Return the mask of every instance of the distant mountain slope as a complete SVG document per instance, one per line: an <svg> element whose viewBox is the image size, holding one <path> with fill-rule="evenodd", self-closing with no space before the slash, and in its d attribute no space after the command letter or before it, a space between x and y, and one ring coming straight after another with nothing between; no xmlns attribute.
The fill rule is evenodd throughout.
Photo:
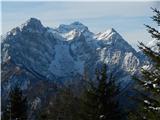
<svg viewBox="0 0 160 120"><path fill-rule="evenodd" d="M137 72L143 63L143 58L130 46L116 30L112 28L101 33L95 34L90 31L88 27L79 22L75 22L69 25L61 25L55 29L43 26L40 21L34 18L30 18L30 19L19 27L14 28L5 35L1 36L1 48L2 56L1 56L3 80L2 83L2 95L5 96L10 87L14 85L16 81L20 81L23 89L25 90L30 89L34 89L35 84L42 83L38 81L54 81L65 84L70 82L79 83L79 81L87 71L87 75L93 79L95 71L95 69L103 63L107 64L109 68L109 72L113 72L117 77L117 82L121 82L122 89L127 87L130 82L130 76Z"/></svg>
<svg viewBox="0 0 160 120"><path fill-rule="evenodd" d="M96 34L89 31L87 27L82 24L78 22L75 22L69 25L60 25L57 29L53 29L43 26L40 21L34 18L31 18L24 24L20 27L15 28L10 31L3 39L2 46L2 62L6 62L5 61L10 58L17 64L21 65L25 65L46 76L66 77L73 76L77 74L82 75L86 66L91 62L93 63L92 66L100 62L104 62L113 65L119 66L126 71L130 71L134 72L140 64L140 60L137 57L136 52L117 32L113 29L108 30L102 33Z"/></svg>

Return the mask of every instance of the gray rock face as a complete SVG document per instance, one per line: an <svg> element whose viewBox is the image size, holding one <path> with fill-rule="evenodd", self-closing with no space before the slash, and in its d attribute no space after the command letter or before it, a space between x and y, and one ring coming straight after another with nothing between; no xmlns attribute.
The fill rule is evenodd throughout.
<svg viewBox="0 0 160 120"><path fill-rule="evenodd" d="M118 80L128 82L128 74L134 74L140 66L141 61L137 52L122 38L120 34L116 32L113 28L106 31L102 33L95 34L89 31L88 27L84 26L82 23L76 22L69 25L60 25L58 28L54 29L48 27L44 27L38 19L32 18L25 23L20 26L13 29L4 36L2 36L2 57L1 55L2 64L7 64L7 61L23 69L26 69L39 75L44 77L49 80L54 80L61 81L66 80L73 79L78 76L83 76L85 69L89 75L93 75L98 64L103 62L107 64L112 71L120 72L121 71L125 72L125 74L121 74L121 76ZM9 65L6 69L11 69ZM6 72L5 71L2 67L2 72Z"/></svg>
<svg viewBox="0 0 160 120"><path fill-rule="evenodd" d="M117 82L121 84L122 94L124 90L129 89L132 82L130 76L136 73L143 64L143 59L142 55L134 50L122 37L118 32L112 28L102 33L95 34L90 31L86 26L79 22L75 22L69 25L61 25L55 29L43 26L40 21L34 18L31 18L25 23L20 26L13 29L6 34L1 37L1 62L2 68L1 72L2 78L2 108L5 104L10 88L12 87L18 82L26 93L30 101L32 108L30 116L34 117L32 112L42 105L44 105L47 99L54 95L56 90L56 85L67 84L73 81L74 85L74 88L78 90L79 87L81 87L81 79L85 73L86 74L93 79L94 78L95 70L98 67L103 63L107 63L109 70L108 72L113 72L117 78Z"/></svg>

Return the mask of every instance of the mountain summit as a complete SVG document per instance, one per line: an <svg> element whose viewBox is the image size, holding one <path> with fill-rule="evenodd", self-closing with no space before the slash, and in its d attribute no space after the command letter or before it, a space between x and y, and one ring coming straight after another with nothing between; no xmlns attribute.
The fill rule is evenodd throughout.
<svg viewBox="0 0 160 120"><path fill-rule="evenodd" d="M35 18L30 18L30 19L25 22L25 23L21 25L21 29L24 30L26 30L27 32L27 30L31 32L43 32L43 28L45 27L41 24L41 21Z"/></svg>
<svg viewBox="0 0 160 120"><path fill-rule="evenodd" d="M35 18L31 18L26 21L26 25L33 26L31 27L36 26L42 26L41 21Z"/></svg>
<svg viewBox="0 0 160 120"><path fill-rule="evenodd" d="M3 66L2 71L4 74L5 72L18 67L22 70L18 74L14 74L14 77L9 77L5 83L8 81L22 80L23 77L22 85L27 87L30 86L33 81L38 81L38 79L56 80L58 82L64 82L68 80L74 80L75 83L77 78L78 79L82 77L86 71L90 78L95 72L95 70L102 62L107 64L111 71L114 71L114 73L121 73L117 81L123 81L123 86L130 81L129 80L130 74L134 74L140 66L141 58L140 60L138 54L121 36L118 32L112 28L102 33L95 34L89 31L88 27L79 22L75 22L68 25L61 25L57 28L44 27L38 19L34 18L31 18L20 27L15 27L6 37L2 37L2 54L1 58ZM6 86L2 88L5 89Z"/></svg>
<svg viewBox="0 0 160 120"><path fill-rule="evenodd" d="M131 79L131 75L137 73L143 62L142 58L123 38L117 31L113 29L113 28L97 34L95 34L88 29L88 27L79 22L75 22L68 25L61 24L58 28L54 28L46 27L42 25L41 21L35 18L31 18L26 22L18 27L14 28L2 37L1 48L1 57L2 67L1 71L2 75L2 84L1 82L2 98L3 98L2 103L6 101L10 88L14 87L18 83L20 83L20 87L27 93L29 93L30 102L37 105L44 104L40 102L45 102L48 97L49 93L55 94L55 90L57 85L66 85L72 83L77 90L81 87L83 78L87 75L87 78L94 79L95 75L95 69L101 67L102 63L106 63L108 68L108 72L112 72L116 78L116 83L120 84L120 90L124 91L129 91L130 87ZM37 103L36 101L40 101Z"/></svg>
<svg viewBox="0 0 160 120"><path fill-rule="evenodd" d="M106 40L112 36L114 35L112 34L119 34L112 28L110 29L109 29L101 33L101 32L96 35L98 36L96 36L98 40Z"/></svg>
<svg viewBox="0 0 160 120"><path fill-rule="evenodd" d="M65 25L63 24L59 26L58 31L61 32L66 33L64 32L69 32L73 30L75 30L79 32L84 32L88 31L88 27L77 21L75 22L74 22L69 25Z"/></svg>

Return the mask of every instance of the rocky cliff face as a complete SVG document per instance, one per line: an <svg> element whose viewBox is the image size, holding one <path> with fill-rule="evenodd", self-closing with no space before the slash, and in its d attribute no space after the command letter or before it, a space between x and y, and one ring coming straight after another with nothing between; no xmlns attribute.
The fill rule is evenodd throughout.
<svg viewBox="0 0 160 120"><path fill-rule="evenodd" d="M43 26L40 21L34 18L31 18L25 23L20 26L13 29L6 34L2 36L1 48L2 54L1 58L2 66L2 95L4 95L9 88L17 82L15 81L21 81L22 88L25 90L34 88L35 84L38 84L38 81L55 81L61 83L67 83L67 80L74 80L74 82L81 77L86 71L90 77L95 73L95 69L102 63L106 63L109 67L110 72L114 72L117 76L117 81L122 83L122 87L125 87L130 81L130 75L136 73L142 63L140 56L123 38L118 32L112 28L104 32L96 34L92 33L88 28L81 23L75 22L69 25L61 25L55 29Z"/></svg>

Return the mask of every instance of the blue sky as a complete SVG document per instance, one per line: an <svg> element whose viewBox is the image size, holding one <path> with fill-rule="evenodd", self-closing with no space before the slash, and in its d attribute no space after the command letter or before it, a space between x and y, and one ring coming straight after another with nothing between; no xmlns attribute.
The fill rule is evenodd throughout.
<svg viewBox="0 0 160 120"><path fill-rule="evenodd" d="M44 26L49 26L54 28L59 26L61 24L69 24L75 21L79 21L85 25L89 27L90 31L95 32L93 33L102 32L110 28L113 28L121 34L125 40L129 42L134 48L137 48L137 41L141 41L145 43L148 43L151 39L150 35L147 33L143 24L145 24L154 25L150 17L153 15L151 10L150 7L155 7L159 9L160 9L160 2L146 2L140 1L142 2L2 2L2 33L5 33L15 27L20 25L25 22L25 21L31 17L39 18Z"/></svg>

